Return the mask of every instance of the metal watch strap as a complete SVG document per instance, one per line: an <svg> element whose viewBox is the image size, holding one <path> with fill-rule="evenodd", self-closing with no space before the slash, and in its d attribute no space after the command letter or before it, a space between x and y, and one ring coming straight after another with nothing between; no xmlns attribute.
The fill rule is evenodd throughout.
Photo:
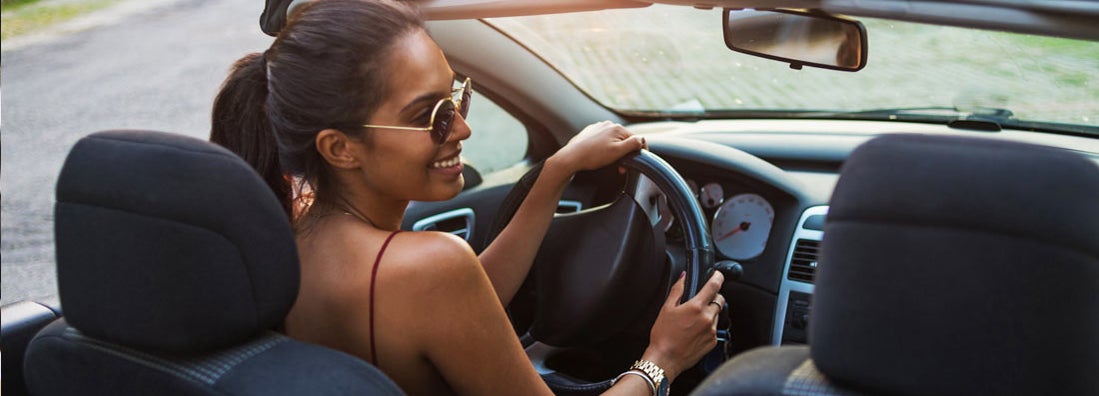
<svg viewBox="0 0 1099 396"><path fill-rule="evenodd" d="M655 386L659 390L664 382L664 370L662 369L654 363L646 360L637 360L630 368L630 370L637 370L646 374Z"/></svg>

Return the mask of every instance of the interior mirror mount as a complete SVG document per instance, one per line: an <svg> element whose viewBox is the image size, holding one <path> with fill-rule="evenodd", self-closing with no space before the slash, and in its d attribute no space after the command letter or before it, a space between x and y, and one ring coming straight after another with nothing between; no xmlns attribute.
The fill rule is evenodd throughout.
<svg viewBox="0 0 1099 396"><path fill-rule="evenodd" d="M789 63L791 68L800 69L805 66L852 72L865 68L867 57L867 35L864 25L859 21L818 11L806 11L781 9L767 10L726 8L723 13L723 34L726 45L731 50L751 55Z"/></svg>

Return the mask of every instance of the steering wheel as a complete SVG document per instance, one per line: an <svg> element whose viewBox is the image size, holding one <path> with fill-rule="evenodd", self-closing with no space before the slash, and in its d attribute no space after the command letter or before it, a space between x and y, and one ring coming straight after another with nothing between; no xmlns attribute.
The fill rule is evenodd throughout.
<svg viewBox="0 0 1099 396"><path fill-rule="evenodd" d="M708 230L706 219L699 204L682 176L663 159L649 151L645 150L630 154L619 161L618 165L646 176L667 198L669 207L675 218L679 219L683 226L686 261L686 271L685 290L680 302L686 302L697 294L713 272L714 255L712 238Z"/></svg>
<svg viewBox="0 0 1099 396"><path fill-rule="evenodd" d="M538 252L528 279L532 278L536 292L533 321L528 332L535 341L556 347L591 345L610 338L641 318L653 308L651 301L662 301L678 274L668 267L663 239L664 223L654 225L649 214L655 204L649 203L643 183L629 183L611 204L570 214L556 215ZM682 228L684 243L682 254L686 275L682 301L686 301L698 293L713 270L714 257L713 245L702 210L684 180L667 162L649 151L643 150L626 156L613 165L626 168L628 180L638 180L641 174L666 197L668 209ZM510 220L533 185L541 169L539 164L522 177L505 199L487 240L491 241Z"/></svg>

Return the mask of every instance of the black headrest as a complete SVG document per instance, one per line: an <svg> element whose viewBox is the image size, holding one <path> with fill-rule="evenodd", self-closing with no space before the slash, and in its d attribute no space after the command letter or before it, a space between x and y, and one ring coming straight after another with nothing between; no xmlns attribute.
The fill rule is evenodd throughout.
<svg viewBox="0 0 1099 396"><path fill-rule="evenodd" d="M845 164L833 195L824 235L810 328L811 355L818 368L834 380L876 393L908 394L1099 394L1099 259L1099 166L1070 151L988 139L900 135L875 138L855 150Z"/></svg>
<svg viewBox="0 0 1099 396"><path fill-rule="evenodd" d="M229 151L208 142L184 136L144 131L107 131L84 137L72 149L59 176L55 212L55 235L59 291L67 322L87 335L126 346L169 353L202 351L233 344L281 323L298 293L299 271L294 238L288 220L272 192L254 170Z"/></svg>

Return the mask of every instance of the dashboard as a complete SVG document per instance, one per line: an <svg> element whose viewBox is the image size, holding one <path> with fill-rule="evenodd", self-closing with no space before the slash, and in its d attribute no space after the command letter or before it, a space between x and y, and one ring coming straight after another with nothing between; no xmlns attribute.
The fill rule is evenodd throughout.
<svg viewBox="0 0 1099 396"><path fill-rule="evenodd" d="M698 158L687 158L676 155L675 150L661 152L663 140L653 139L649 146L679 171L702 209L714 246L714 257L717 267L728 267L733 263L742 270L739 278L727 282L723 292L736 313L733 325L734 343L741 342L740 350L764 344L805 343L812 289L812 276L816 266L816 250L808 250L819 245L823 232L823 218L827 211L827 195L811 194L806 191L831 191L838 176L834 172L782 170L783 182L770 183L736 171L723 172L712 164L698 162ZM668 210L661 207L663 200L660 192L648 186L642 177L637 188L638 200L656 224L668 218ZM663 226L668 247L681 244L683 240L680 229L673 222ZM793 257L797 265L792 273L788 266ZM786 185L799 187L792 191L787 191Z"/></svg>
<svg viewBox="0 0 1099 396"><path fill-rule="evenodd" d="M629 129L646 137L650 150L668 162L685 180L701 206L706 226L716 242L715 262L736 262L742 270L738 279L728 278L722 291L730 305L732 320L731 352L736 353L763 345L806 343L814 289L814 277L820 265L816 258L824 233L830 198L846 158L857 146L877 136L892 133L913 133L974 136L1041 144L1082 154L1099 164L1099 139L1011 130L994 133L955 130L943 125L914 123L837 120L708 120L693 122L657 122L632 124ZM527 164L491 174L465 194L470 198L410 205L405 217L413 220L437 213L457 213L452 219L435 223L435 229L461 234L478 251L485 247L494 225L493 216L517 179L531 168ZM614 201L629 183L614 168L577 174L564 193L558 211L563 214L586 210ZM662 227L669 254L683 237L658 190L641 195L644 188L639 183L635 198L649 214L650 220ZM529 326L531 307L513 303L510 312L518 330ZM635 335L641 340L648 334L648 324L638 323ZM412 221L403 226L412 229Z"/></svg>
<svg viewBox="0 0 1099 396"><path fill-rule="evenodd" d="M972 135L972 132L954 130L942 125L859 121L741 121L704 121L689 123L657 123L634 125L630 128L647 136L651 149L675 167L687 182L705 214L715 246L715 261L736 261L743 269L742 275L723 289L733 312L733 349L739 351L765 344L807 344L814 276L819 266L817 258L824 232L829 200L845 159L854 148L873 137L887 133L959 134ZM1099 163L1099 144L1090 138L1019 131L1004 131L989 138L1016 140L1047 145L1081 153ZM674 227L667 231L668 245L676 240Z"/></svg>

